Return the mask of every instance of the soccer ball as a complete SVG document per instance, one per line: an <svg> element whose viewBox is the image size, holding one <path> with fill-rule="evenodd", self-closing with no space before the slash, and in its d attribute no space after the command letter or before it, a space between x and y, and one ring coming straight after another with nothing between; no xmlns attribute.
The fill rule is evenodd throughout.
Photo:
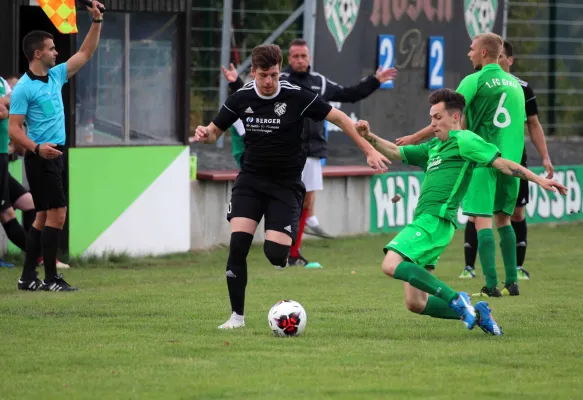
<svg viewBox="0 0 583 400"><path fill-rule="evenodd" d="M290 336L297 336L303 333L306 327L307 321L307 315L303 307L298 302L291 300L283 300L276 303L270 310L268 314L268 319L269 325L275 336L285 337Z"/></svg>

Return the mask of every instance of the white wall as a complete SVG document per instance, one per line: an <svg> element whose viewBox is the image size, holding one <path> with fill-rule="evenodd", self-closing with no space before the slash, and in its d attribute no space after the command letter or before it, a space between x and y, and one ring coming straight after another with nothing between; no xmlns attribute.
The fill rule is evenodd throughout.
<svg viewBox="0 0 583 400"><path fill-rule="evenodd" d="M369 229L370 213L369 209L370 195L370 176L360 177L342 177L324 178L324 190L316 194L316 214L320 222L327 232L333 235L355 235L367 233ZM190 237L192 249L207 249L220 244L229 244L230 236L230 228L226 219L227 207L230 199L233 182L224 182L202 181L191 181L191 233ZM262 221L255 236L255 242L262 242L264 238L264 226ZM306 235L303 240L312 238Z"/></svg>

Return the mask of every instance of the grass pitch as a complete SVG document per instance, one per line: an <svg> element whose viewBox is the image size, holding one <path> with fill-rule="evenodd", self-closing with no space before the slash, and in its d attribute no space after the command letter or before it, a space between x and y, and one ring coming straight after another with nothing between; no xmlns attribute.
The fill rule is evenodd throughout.
<svg viewBox="0 0 583 400"><path fill-rule="evenodd" d="M20 269L0 269L0 398L5 399L71 398L80 399L300 399L459 398L566 399L581 398L583 391L583 268L582 224L554 227L530 227L526 268L531 272L532 280L520 283L521 297L490 299L494 315L505 331L504 337L489 337L480 330L467 331L461 322L415 315L404 309L402 284L381 274L382 247L393 235L376 236L305 243L303 251L306 256L325 265L320 271L297 268L277 272L264 258L261 246L252 248L250 255L245 329L219 332L216 327L227 319L230 313L224 274L228 249L154 259L92 261L65 272L65 279L82 289L77 293L27 293L15 291ZM289 298L300 302L307 311L308 323L305 336L295 338L273 338L267 322L267 311L278 299ZM482 274L470 282L457 279L463 267L463 232L459 232L439 263L436 274L457 289L477 293L483 284ZM503 279L501 259L498 268Z"/></svg>

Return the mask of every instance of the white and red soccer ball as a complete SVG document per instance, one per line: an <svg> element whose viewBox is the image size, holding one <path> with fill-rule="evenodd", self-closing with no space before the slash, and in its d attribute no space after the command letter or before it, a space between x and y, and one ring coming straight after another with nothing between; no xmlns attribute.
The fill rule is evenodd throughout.
<svg viewBox="0 0 583 400"><path fill-rule="evenodd" d="M268 319L269 325L275 336L286 337L293 336L297 336L303 333L305 330L307 322L307 315L303 307L298 302L291 300L281 300L274 305L270 310L268 314Z"/></svg>

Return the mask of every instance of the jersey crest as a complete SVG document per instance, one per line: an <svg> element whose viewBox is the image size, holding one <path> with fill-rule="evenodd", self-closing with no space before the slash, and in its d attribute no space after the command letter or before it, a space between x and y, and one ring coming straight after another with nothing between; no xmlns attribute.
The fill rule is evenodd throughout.
<svg viewBox="0 0 583 400"><path fill-rule="evenodd" d="M287 104L283 102L282 103L278 102L274 104L274 111L278 116L282 116L286 112Z"/></svg>

